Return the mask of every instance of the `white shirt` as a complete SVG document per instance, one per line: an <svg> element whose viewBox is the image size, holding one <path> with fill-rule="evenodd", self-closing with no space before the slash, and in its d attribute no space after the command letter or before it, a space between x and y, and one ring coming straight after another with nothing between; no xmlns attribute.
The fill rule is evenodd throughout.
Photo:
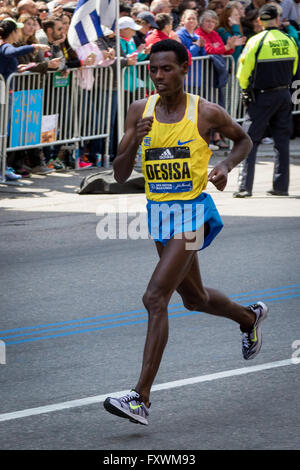
<svg viewBox="0 0 300 470"><path fill-rule="evenodd" d="M283 0L281 4L282 10L283 8L282 18L286 18L289 20L293 20L297 22L298 23L300 23L300 3L296 3L292 0Z"/></svg>

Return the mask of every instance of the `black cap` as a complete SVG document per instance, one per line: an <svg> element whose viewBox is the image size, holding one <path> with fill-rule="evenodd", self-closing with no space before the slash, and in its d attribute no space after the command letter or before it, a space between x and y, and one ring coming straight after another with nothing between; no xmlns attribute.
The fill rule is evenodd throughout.
<svg viewBox="0 0 300 470"><path fill-rule="evenodd" d="M262 6L259 11L259 18L264 21L268 21L277 18L279 15L279 13L275 5L266 4Z"/></svg>
<svg viewBox="0 0 300 470"><path fill-rule="evenodd" d="M141 11L137 16L137 18L141 19L145 21L150 24L153 28L158 28L158 26L156 22L155 23L155 18L153 14L151 12L147 11Z"/></svg>

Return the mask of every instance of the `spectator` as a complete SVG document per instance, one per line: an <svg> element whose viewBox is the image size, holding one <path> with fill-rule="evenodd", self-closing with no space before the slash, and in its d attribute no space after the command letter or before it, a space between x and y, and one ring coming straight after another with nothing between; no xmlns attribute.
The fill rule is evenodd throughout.
<svg viewBox="0 0 300 470"><path fill-rule="evenodd" d="M65 37L64 30L62 22L60 18L54 17L49 16L47 19L42 22L42 27L46 35L46 42L50 47L50 51L53 58L59 58L60 60L59 70L65 70L66 66L66 63L61 44Z"/></svg>
<svg viewBox="0 0 300 470"><path fill-rule="evenodd" d="M196 34L194 32L197 27L198 23L198 17L196 11L187 9L183 14L181 18L181 24L183 25L177 32L178 35L181 41L190 53L192 57L197 57L201 56L206 55L204 46L205 44L205 40ZM201 74L201 61L193 62L192 68L189 69L188 76L188 85L193 88L192 93L196 94L200 94Z"/></svg>
<svg viewBox="0 0 300 470"><path fill-rule="evenodd" d="M198 15L198 17L200 17L204 11L206 7L206 1L204 0L197 0L199 1L193 0L182 0L184 1L180 3L178 7L178 12L180 17L181 17L185 10L188 9L192 9L196 11Z"/></svg>
<svg viewBox="0 0 300 470"><path fill-rule="evenodd" d="M17 13L18 17L22 14L28 14L32 16L38 16L38 8L36 3L32 0L22 0L18 3L17 8Z"/></svg>
<svg viewBox="0 0 300 470"><path fill-rule="evenodd" d="M18 71L18 64L17 57L32 53L41 50L45 51L49 50L49 47L44 45L40 44L25 45L20 47L14 47L13 44L19 41L18 29L25 27L22 23L18 23L11 18L7 18L2 20L0 24L0 37L4 42L0 47L0 72L7 81L9 75Z"/></svg>
<svg viewBox="0 0 300 470"><path fill-rule="evenodd" d="M224 9L222 2L219 0L212 0L208 5L208 10L210 10L215 11L218 17L219 21L220 21L221 16Z"/></svg>
<svg viewBox="0 0 300 470"><path fill-rule="evenodd" d="M123 1L120 1L119 6L119 16L120 18L124 16L130 16L131 14L131 7Z"/></svg>
<svg viewBox="0 0 300 470"><path fill-rule="evenodd" d="M171 6L169 2L169 0L153 0L150 6L150 10L152 14L156 17L157 14L161 13L165 13L170 14L171 12Z"/></svg>
<svg viewBox="0 0 300 470"><path fill-rule="evenodd" d="M131 16L135 22L137 18L139 14L139 13L147 11L149 12L149 8L146 4L140 3L135 3L131 9L130 17Z"/></svg>
<svg viewBox="0 0 300 470"><path fill-rule="evenodd" d="M235 2L229 2L223 10L220 19L220 25L217 31L225 44L227 43L228 38L235 37L240 39L239 45L237 42L234 52L232 54L236 64L241 53L246 40L246 37L243 36L243 31L240 20L240 14Z"/></svg>
<svg viewBox="0 0 300 470"><path fill-rule="evenodd" d="M152 31L151 34L148 35L146 39L146 45L149 46L154 44L164 39L168 39L170 38L170 34L172 30L172 26L173 20L171 15L167 13L158 13L155 18L157 25L157 29Z"/></svg>
<svg viewBox="0 0 300 470"><path fill-rule="evenodd" d="M180 24L180 16L178 8L180 3L180 0L170 0L171 9L171 13L173 20L173 29L176 30Z"/></svg>
<svg viewBox="0 0 300 470"><path fill-rule="evenodd" d="M156 22L155 21L154 15L149 11L143 11L137 15L136 23L142 27L140 30L135 32L134 38L133 38L137 47L138 48L141 44L145 44L146 38L151 32L152 30L157 28L158 26Z"/></svg>
<svg viewBox="0 0 300 470"><path fill-rule="evenodd" d="M26 45L15 47L12 45L19 40L18 30L24 27L23 23L18 23L11 18L6 18L0 22L0 38L3 42L0 46L0 73L6 81L10 75L17 72L18 70L22 71L21 66L19 66L17 58L21 56L42 50L47 51L50 47L38 44ZM8 167L5 173L7 180L15 180L21 178L21 175L17 175L15 171L19 167ZM8 158L8 164L19 161L20 154L17 155L17 160L15 160L17 152L11 152ZM11 96L10 94L9 113L11 109Z"/></svg>
<svg viewBox="0 0 300 470"><path fill-rule="evenodd" d="M207 10L201 15L199 22L200 26L194 32L204 39L205 39L205 49L207 54L212 55L212 59L214 70L214 84L209 81L205 84L208 99L215 102L218 95L218 102L220 106L225 107L225 95L224 91L228 78L228 74L225 61L222 55L229 55L234 53L235 46L241 39L234 36L228 38L225 45L220 35L215 30L218 24L218 17L215 11ZM219 133L215 132L213 135L211 144L224 149L228 148L228 145L224 142ZM211 89L214 88L214 92L211 96ZM216 90L218 90L218 94L217 96Z"/></svg>
<svg viewBox="0 0 300 470"><path fill-rule="evenodd" d="M138 74L136 66L137 61L142 61L148 59L148 54L143 53L138 50L134 41L133 37L136 31L141 30L142 27L134 22L133 18L125 16L119 19L120 37L121 47L123 51L129 59L129 64L130 66L125 75L124 89L126 93L127 97L127 105L131 100L136 90L144 87L144 82L138 78ZM140 46L141 50L145 48Z"/></svg>
<svg viewBox="0 0 300 470"><path fill-rule="evenodd" d="M228 38L225 45L220 35L215 30L218 24L218 17L216 13L211 10L206 10L200 18L199 22L200 26L194 32L205 40L205 49L207 54L215 54L228 55L233 54L234 50L236 44L239 44L240 40L239 38L233 36Z"/></svg>
<svg viewBox="0 0 300 470"><path fill-rule="evenodd" d="M245 17L241 19L241 24L242 22L244 36L246 37L246 40L258 33L262 31L262 27L258 19L259 15L258 11L257 9L253 9L251 10L250 10L245 13Z"/></svg>
<svg viewBox="0 0 300 470"><path fill-rule="evenodd" d="M35 2L38 9L38 18L40 21L41 22L45 20L49 15L49 9L46 2L41 1Z"/></svg>
<svg viewBox="0 0 300 470"><path fill-rule="evenodd" d="M294 39L298 47L300 47L299 31L294 27L294 23L293 20L291 20L293 24L292 23L283 17L283 11L282 6L275 2L274 3L272 2L267 4L272 5L274 5L278 11L279 15L282 19L280 23L280 29Z"/></svg>
<svg viewBox="0 0 300 470"><path fill-rule="evenodd" d="M299 24L300 14L300 0L283 0L281 4L282 10L282 18L289 21L294 21Z"/></svg>
<svg viewBox="0 0 300 470"><path fill-rule="evenodd" d="M245 8L245 15L248 11L256 9L259 10L266 2L267 4L266 0L252 0L249 5L248 4Z"/></svg>
<svg viewBox="0 0 300 470"><path fill-rule="evenodd" d="M9 17L13 19L15 18L14 12L11 8L7 7L4 7L0 8L0 21L1 21L6 18L10 18Z"/></svg>

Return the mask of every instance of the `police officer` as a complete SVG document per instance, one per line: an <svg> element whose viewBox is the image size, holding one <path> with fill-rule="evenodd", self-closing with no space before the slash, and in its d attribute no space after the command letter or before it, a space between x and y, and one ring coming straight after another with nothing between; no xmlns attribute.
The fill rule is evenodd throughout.
<svg viewBox="0 0 300 470"><path fill-rule="evenodd" d="M289 176L289 144L292 127L292 102L289 87L297 70L298 60L298 48L294 40L278 29L280 20L277 8L271 4L266 4L259 11L259 16L264 30L249 39L240 58L237 75L247 107L247 115L243 126L253 141L253 147L246 160L244 160L240 169L239 180L239 191L234 193L232 197L248 197L252 195L256 155L258 146L269 124L275 144L275 158L273 180L273 188L266 194L288 196Z"/></svg>

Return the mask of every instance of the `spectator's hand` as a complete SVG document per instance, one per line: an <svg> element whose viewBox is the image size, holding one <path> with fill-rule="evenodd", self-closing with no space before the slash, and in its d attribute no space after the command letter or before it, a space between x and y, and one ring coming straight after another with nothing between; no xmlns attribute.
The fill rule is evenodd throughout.
<svg viewBox="0 0 300 470"><path fill-rule="evenodd" d="M60 64L61 58L53 58L55 59L51 59L48 63L48 68L51 69L56 69L58 68Z"/></svg>
<svg viewBox="0 0 300 470"><path fill-rule="evenodd" d="M137 53L133 53L127 56L127 64L131 66L132 65L136 65L137 61L137 57L138 55Z"/></svg>
<svg viewBox="0 0 300 470"><path fill-rule="evenodd" d="M63 9L62 5L58 5L58 3L52 10L52 15L55 16L59 17L63 15Z"/></svg>
<svg viewBox="0 0 300 470"><path fill-rule="evenodd" d="M282 19L280 24L284 27L286 27L290 25L290 23L288 19L286 18L284 18Z"/></svg>
<svg viewBox="0 0 300 470"><path fill-rule="evenodd" d="M235 39L234 44L236 46L244 45L246 41L247 38L245 37L238 36L234 36Z"/></svg>
<svg viewBox="0 0 300 470"><path fill-rule="evenodd" d="M49 45L41 44L32 44L35 50L36 52L36 50L40 50L44 52L46 52L50 51L50 49Z"/></svg>
<svg viewBox="0 0 300 470"><path fill-rule="evenodd" d="M70 72L68 69L65 69L61 71L61 75L63 78L67 78L69 76Z"/></svg>
<svg viewBox="0 0 300 470"><path fill-rule="evenodd" d="M95 64L96 60L96 56L92 51L92 54L91 52L83 62L83 65L86 66L93 66Z"/></svg>
<svg viewBox="0 0 300 470"><path fill-rule="evenodd" d="M201 37L196 41L193 43L196 44L199 48L204 47L205 43L205 39Z"/></svg>
<svg viewBox="0 0 300 470"><path fill-rule="evenodd" d="M108 58L112 60L113 59L115 58L116 53L114 49L113 48L109 48L108 51Z"/></svg>
<svg viewBox="0 0 300 470"><path fill-rule="evenodd" d="M35 63L31 63L29 64L22 64L18 65L17 69L18 73L23 73L27 71L31 68L35 66L37 64Z"/></svg>
<svg viewBox="0 0 300 470"><path fill-rule="evenodd" d="M229 26L235 25L238 24L238 20L232 17L230 17L229 16L228 21Z"/></svg>
<svg viewBox="0 0 300 470"><path fill-rule="evenodd" d="M139 53L144 53L144 52L146 45L143 43L138 46L137 51Z"/></svg>
<svg viewBox="0 0 300 470"><path fill-rule="evenodd" d="M66 39L66 34L63 34L62 38L53 42L54 45L59 45L63 43Z"/></svg>

